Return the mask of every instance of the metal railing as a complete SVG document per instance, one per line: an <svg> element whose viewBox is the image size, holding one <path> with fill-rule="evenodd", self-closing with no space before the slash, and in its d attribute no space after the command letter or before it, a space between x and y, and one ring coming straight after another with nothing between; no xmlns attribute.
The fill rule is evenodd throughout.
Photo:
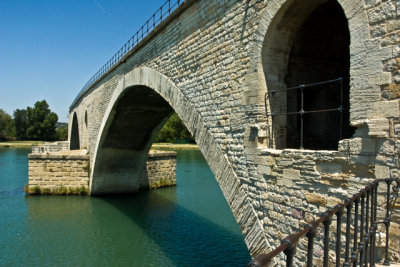
<svg viewBox="0 0 400 267"><path fill-rule="evenodd" d="M103 75L114 66L127 54L146 37L149 33L169 16L176 8L182 4L186 0L167 0L139 29L104 65L95 73L83 87L73 102L72 107L77 101L84 92Z"/></svg>
<svg viewBox="0 0 400 267"><path fill-rule="evenodd" d="M301 85L284 89L276 90L272 90L266 93L265 92L264 100L266 116L269 116L273 118L280 115L300 115L300 149L304 148L303 144L304 136L304 115L311 113L340 112L339 139L341 141L343 134L343 85L344 78L338 78L336 79L319 82ZM340 89L340 103L339 107L323 109L315 110L304 110L304 93L305 89L306 89L323 85L335 84L333 83L339 83ZM270 96L274 97L277 93L284 92L292 91L296 91L301 90L301 95L300 110L292 112L272 112L268 113L267 108L267 102Z"/></svg>
<svg viewBox="0 0 400 267"><path fill-rule="evenodd" d="M400 182L400 178L390 178L386 179L378 179L368 185L358 193L344 202L327 211L318 219L310 223L302 230L283 239L278 247L266 254L260 254L249 263L247 267L253 267L270 266L274 258L283 252L286 256L286 266L289 267L293 266L293 262L298 242L305 236L308 239L306 261L306 266L309 267L313 266L313 247L315 238L317 234L318 227L323 225L323 266L327 267L329 262L330 238L330 226L332 222L333 216L336 216L335 251L335 266L342 266L346 267L351 266L370 266L375 266L376 257L376 235L377 225L381 223L385 225L386 231L386 237L384 265L390 266L388 255L389 243L389 232L391 208L393 208L399 193ZM383 221L377 221L377 209L378 185L383 182L386 183L386 213ZM342 221L344 212L346 213L344 254L341 241L342 233Z"/></svg>

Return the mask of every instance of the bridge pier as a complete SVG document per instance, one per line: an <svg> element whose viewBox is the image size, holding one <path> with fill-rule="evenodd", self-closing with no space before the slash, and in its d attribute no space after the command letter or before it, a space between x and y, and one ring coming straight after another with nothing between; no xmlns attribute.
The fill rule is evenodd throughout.
<svg viewBox="0 0 400 267"><path fill-rule="evenodd" d="M101 187L90 186L90 158L86 150L68 150L69 142L58 142L56 143L45 143L43 146L33 147L33 153L28 155L29 163L29 179L25 191L29 194L88 194L92 195L107 194L135 193L140 191L176 185L176 152L151 150L145 158L143 164L135 169L142 168L141 172L137 174L139 178L129 169L121 170L116 166L122 162L114 161L108 163L111 165L118 164L114 167L120 171L118 172L113 171L107 178L107 182L101 181ZM129 157L129 164L136 165L135 160ZM128 175L128 180L123 176Z"/></svg>

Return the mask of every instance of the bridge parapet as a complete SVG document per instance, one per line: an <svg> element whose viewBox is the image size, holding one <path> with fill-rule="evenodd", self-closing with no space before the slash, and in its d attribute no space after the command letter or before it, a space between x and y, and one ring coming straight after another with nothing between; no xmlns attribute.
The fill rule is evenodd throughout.
<svg viewBox="0 0 400 267"><path fill-rule="evenodd" d="M182 12L196 0L166 0L161 6L135 33L99 70L95 73L83 87L71 105L70 109L74 106L83 94L95 83L114 69L121 63L123 63L142 45L165 26L171 20Z"/></svg>

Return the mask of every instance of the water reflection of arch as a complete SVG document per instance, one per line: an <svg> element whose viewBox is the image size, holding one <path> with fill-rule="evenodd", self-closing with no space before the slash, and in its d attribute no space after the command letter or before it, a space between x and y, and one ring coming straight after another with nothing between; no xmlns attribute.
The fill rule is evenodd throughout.
<svg viewBox="0 0 400 267"><path fill-rule="evenodd" d="M361 83L354 82L360 78L360 70L369 68L367 64L361 62L368 62L365 43L369 38L369 29L368 18L362 0L353 1L331 0L279 0L273 5L268 5L265 12L261 15L257 33L254 37L254 44L251 51L252 63L251 69L256 74L255 78L259 81L257 94L260 99L264 99L264 94L272 90L285 89L292 86L329 79L334 76L348 76L346 92L347 98L346 106L349 111L350 101L353 106L363 102L356 101L355 98L349 99L350 92L361 90ZM311 69L317 65L310 64L302 68L298 66L293 68L295 62L294 57L308 50L299 46L300 35L304 33L304 24L317 26L323 19L317 20L318 14L334 15L341 19L339 25L345 40L341 44L338 40L329 46L326 38L321 42L326 42L321 47L326 47L326 56L336 48L341 49L346 48L345 60L341 65L345 71L339 71L332 75L314 75L319 77L314 77L300 72ZM290 122L286 115L279 118L275 117L273 122L270 116L267 120L270 132L269 146L277 148L285 148L290 141L287 137L288 125L296 126L296 122ZM289 112L291 105L296 104L297 96L281 94L281 96L267 103L267 110L271 110ZM360 118L367 115L367 107L357 107L345 115L347 137L351 137L353 132L349 125L352 117ZM377 101L379 97L379 86L375 86ZM315 46L315 40L311 40L308 47ZM315 24L306 22L313 16ZM314 49L310 49L312 53L323 55ZM355 55L359 60L351 60ZM370 98L368 104L372 103Z"/></svg>
<svg viewBox="0 0 400 267"><path fill-rule="evenodd" d="M71 129L70 142L70 150L79 150L80 148L80 141L79 130L79 126L76 111L73 116Z"/></svg>

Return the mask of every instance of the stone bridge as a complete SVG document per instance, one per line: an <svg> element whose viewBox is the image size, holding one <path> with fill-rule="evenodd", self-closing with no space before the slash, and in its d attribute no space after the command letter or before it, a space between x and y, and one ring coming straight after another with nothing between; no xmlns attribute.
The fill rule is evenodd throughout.
<svg viewBox="0 0 400 267"><path fill-rule="evenodd" d="M88 148L91 163L90 194L128 193L137 191L149 150L157 133L172 113L176 112L194 137L217 180L234 216L241 227L247 245L252 255L265 251L278 245L277 240L296 230L328 207L332 207L355 192L373 179L399 175L400 122L399 117L400 77L400 1L394 0L186 0L124 56L81 92L70 107L69 122L70 150ZM330 81L334 81L310 87L295 86ZM399 229L399 225L393 222L392 227Z"/></svg>

